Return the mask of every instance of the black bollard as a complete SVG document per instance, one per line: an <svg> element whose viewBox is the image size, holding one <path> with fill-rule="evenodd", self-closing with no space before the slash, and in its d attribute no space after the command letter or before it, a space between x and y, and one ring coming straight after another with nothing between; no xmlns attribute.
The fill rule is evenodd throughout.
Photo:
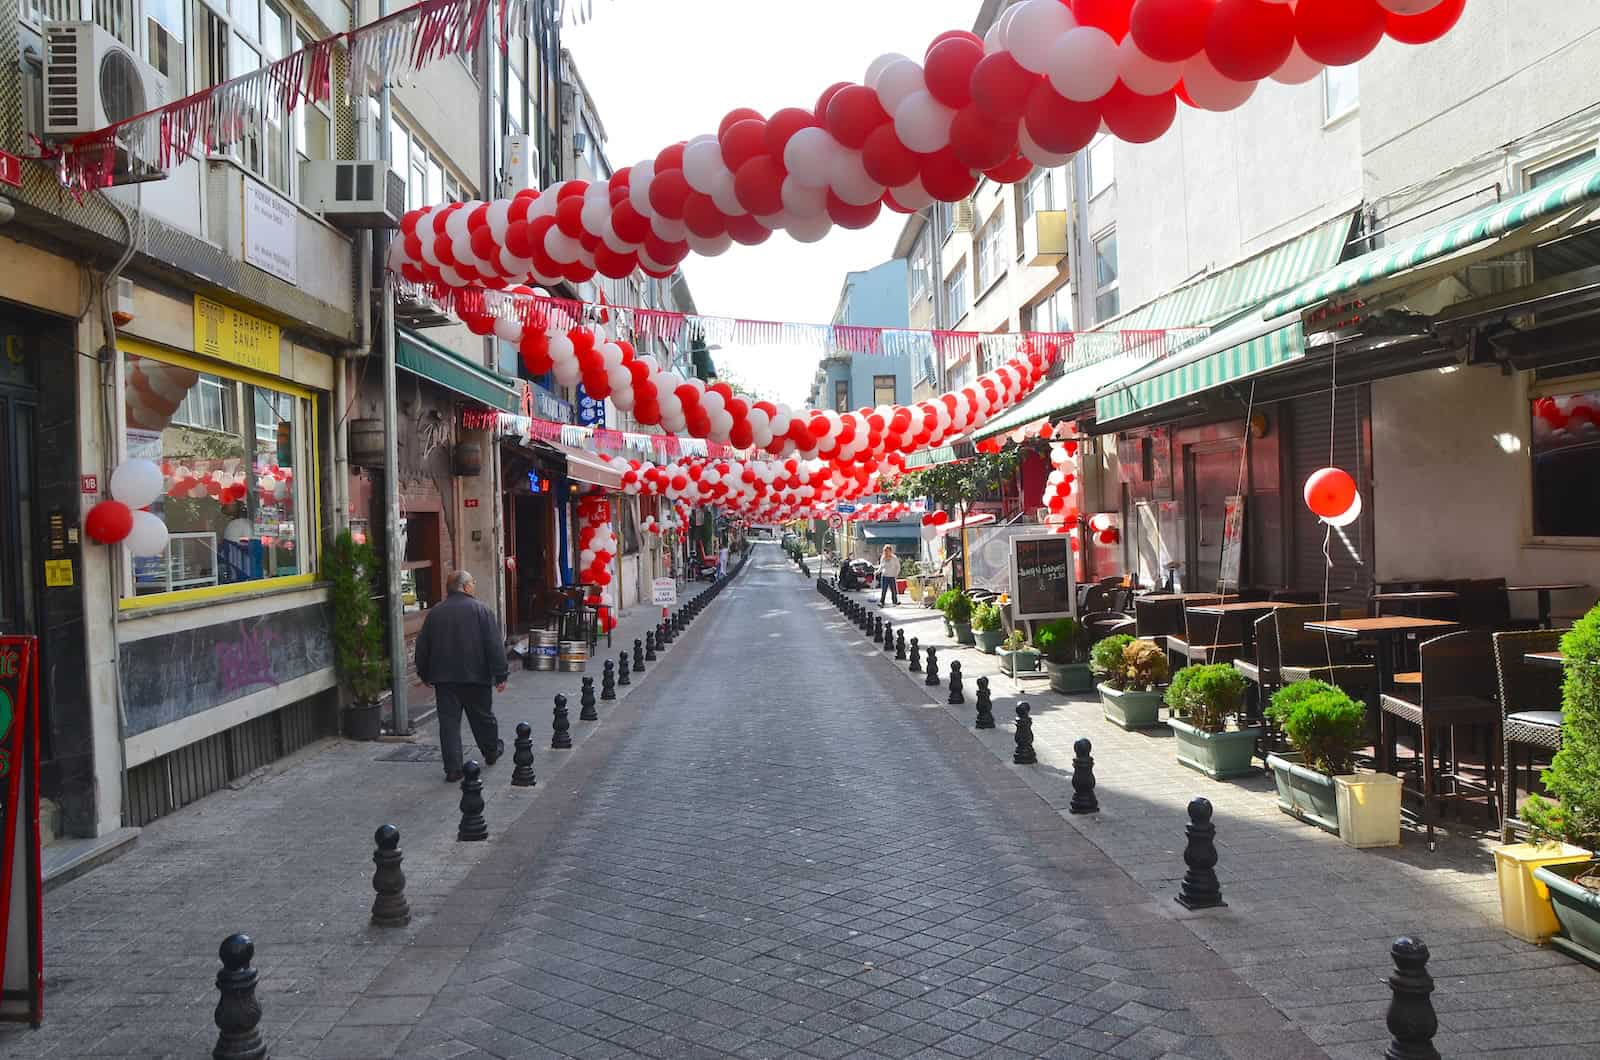
<svg viewBox="0 0 1600 1060"><path fill-rule="evenodd" d="M884 652L889 653L894 651L894 631L890 622L885 622L882 640L882 647Z"/></svg>
<svg viewBox="0 0 1600 1060"><path fill-rule="evenodd" d="M1016 725L1014 738L1015 746L1013 764L1037 764L1037 757L1034 747L1030 704L1023 702L1016 707Z"/></svg>
<svg viewBox="0 0 1600 1060"><path fill-rule="evenodd" d="M976 684L976 701L975 706L976 712L975 729L994 729L996 725L992 710L992 702L988 676L978 677Z"/></svg>
<svg viewBox="0 0 1600 1060"><path fill-rule="evenodd" d="M625 648L619 654L617 669L618 675L617 682L618 686L631 686L629 654Z"/></svg>
<svg viewBox="0 0 1600 1060"><path fill-rule="evenodd" d="M552 730L552 749L569 749L573 746L570 734L570 724L567 707L568 701L564 695L558 694L554 698L554 704Z"/></svg>
<svg viewBox="0 0 1600 1060"><path fill-rule="evenodd" d="M603 664L602 676L601 699L607 701L613 701L617 698L615 688L615 670L613 662L609 659Z"/></svg>
<svg viewBox="0 0 1600 1060"><path fill-rule="evenodd" d="M641 639L635 638L633 644L632 669L637 672L644 673L644 658L643 643Z"/></svg>
<svg viewBox="0 0 1600 1060"><path fill-rule="evenodd" d="M385 927L404 926L410 922L409 906L404 894L405 878L402 868L403 855L399 848L400 832L393 824L386 824L377 829L375 835L376 850L373 855L375 867L372 883L376 895L371 910L371 923Z"/></svg>
<svg viewBox="0 0 1600 1060"><path fill-rule="evenodd" d="M938 687L941 683L937 667L936 647L930 645L927 649L926 675L924 683L926 687Z"/></svg>
<svg viewBox="0 0 1600 1060"><path fill-rule="evenodd" d="M1219 881L1215 872L1218 856L1214 842L1216 829L1212 822L1213 808L1208 799L1197 797L1188 804L1190 823L1186 828L1187 841L1183 858L1188 868L1181 884L1177 901L1190 910L1227 906L1222 898Z"/></svg>
<svg viewBox="0 0 1600 1060"><path fill-rule="evenodd" d="M1097 797L1095 793L1096 782L1093 771L1094 762L1091 741L1086 738L1079 738L1074 744L1073 772L1071 782L1074 792L1069 805L1069 812L1073 814L1086 814L1098 812L1099 808Z"/></svg>
<svg viewBox="0 0 1600 1060"><path fill-rule="evenodd" d="M262 1010L256 997L257 973L250 965L254 954L254 945L249 935L235 934L225 939L219 948L219 955L223 968L215 977L220 996L214 1011L214 1022L220 1031L212 1053L213 1060L266 1060L267 1050L259 1032Z"/></svg>
<svg viewBox="0 0 1600 1060"><path fill-rule="evenodd" d="M513 759L514 767L511 778L511 786L528 787L536 786L532 732L531 725L525 722L516 724Z"/></svg>
<svg viewBox="0 0 1600 1060"><path fill-rule="evenodd" d="M579 721L599 721L595 707L597 702L595 694L593 677L585 676L582 680L582 684L580 696L580 708Z"/></svg>
<svg viewBox="0 0 1600 1060"><path fill-rule="evenodd" d="M1392 1036L1384 1056L1386 1060L1439 1060L1440 1055L1432 1043L1438 1028L1438 1019L1431 1000L1434 983L1426 968L1430 955L1428 948L1420 938L1402 937L1392 942L1391 955L1395 969L1388 981L1392 994L1386 1017L1386 1025Z"/></svg>
<svg viewBox="0 0 1600 1060"><path fill-rule="evenodd" d="M962 668L959 661L952 661L949 666L950 675L949 680L949 695L947 701L947 705L959 705L965 703L962 681Z"/></svg>
<svg viewBox="0 0 1600 1060"><path fill-rule="evenodd" d="M657 656L655 636L655 630L647 630L645 641L645 648L644 661L651 662L657 661ZM643 666L636 666L636 669L643 670Z"/></svg>
<svg viewBox="0 0 1600 1060"><path fill-rule="evenodd" d="M895 657L896 661L904 661L906 658L906 638L902 627L895 631Z"/></svg>
<svg viewBox="0 0 1600 1060"><path fill-rule="evenodd" d="M913 636L910 640L909 666L908 668L911 673L922 673L921 657L919 642L919 638Z"/></svg>
<svg viewBox="0 0 1600 1060"><path fill-rule="evenodd" d="M485 804L482 794L481 768L475 760L468 760L463 766L463 778L460 785L462 793L460 808L462 814L457 837L458 841L482 841L488 839L488 831L483 812Z"/></svg>
<svg viewBox="0 0 1600 1060"><path fill-rule="evenodd" d="M881 615L874 615L871 633L871 639L875 642L881 642L883 634L884 621Z"/></svg>

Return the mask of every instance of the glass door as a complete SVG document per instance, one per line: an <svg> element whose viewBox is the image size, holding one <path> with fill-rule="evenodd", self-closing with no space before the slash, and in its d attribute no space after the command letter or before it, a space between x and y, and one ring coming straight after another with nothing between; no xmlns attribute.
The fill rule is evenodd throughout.
<svg viewBox="0 0 1600 1060"><path fill-rule="evenodd" d="M1188 507L1193 513L1193 537L1190 543L1190 590L1198 592L1214 591L1221 581L1230 499L1248 490L1248 477L1241 483L1241 461L1244 447L1237 441L1226 441L1186 447L1185 479L1188 485ZM1238 574L1229 569L1229 591L1238 591Z"/></svg>

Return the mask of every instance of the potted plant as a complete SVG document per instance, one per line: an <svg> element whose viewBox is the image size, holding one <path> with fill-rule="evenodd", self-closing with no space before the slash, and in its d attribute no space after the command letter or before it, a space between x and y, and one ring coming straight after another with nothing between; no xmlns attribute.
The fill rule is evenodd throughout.
<svg viewBox="0 0 1600 1060"><path fill-rule="evenodd" d="M1165 701L1170 709L1168 724L1175 734L1178 762L1218 780L1253 774L1252 762L1259 730L1253 727L1238 727L1238 719L1246 687L1244 677L1230 664L1210 664L1185 667L1176 674L1166 692Z"/></svg>
<svg viewBox="0 0 1600 1060"><path fill-rule="evenodd" d="M1106 719L1125 729L1151 728L1160 725L1159 714L1162 696L1159 686L1167 679L1168 667L1165 652L1153 642L1124 634L1107 638L1096 644L1091 653L1090 669L1101 680L1097 686Z"/></svg>
<svg viewBox="0 0 1600 1060"><path fill-rule="evenodd" d="M1339 836L1350 846L1365 847L1400 845L1401 779L1387 774L1356 774L1352 754L1364 743L1365 707L1334 686L1323 681L1302 681L1287 686L1274 695L1267 711L1295 748L1295 753L1269 755L1266 762L1274 775L1280 810Z"/></svg>
<svg viewBox="0 0 1600 1060"><path fill-rule="evenodd" d="M1535 840L1549 844L1561 839L1590 852L1600 846L1600 609L1597 605L1564 636L1560 645L1565 657L1562 708L1562 744L1542 778L1549 794L1560 800L1558 804L1530 795L1520 811L1533 830ZM1535 880L1546 888L1561 932L1550 939L1553 947L1600 969L1600 859L1591 858L1544 864L1532 870Z"/></svg>
<svg viewBox="0 0 1600 1060"><path fill-rule="evenodd" d="M955 636L950 616L950 608L953 602L962 595L958 589L950 588L939 593L935 600L935 606L942 614L946 636Z"/></svg>
<svg viewBox="0 0 1600 1060"><path fill-rule="evenodd" d="M1021 630L1013 630L1005 639L999 652L1002 671L1013 677L1023 673L1036 673L1039 666L1040 653L1026 645L1026 639Z"/></svg>
<svg viewBox="0 0 1600 1060"><path fill-rule="evenodd" d="M1095 685L1094 675L1085 659L1085 638L1083 626L1075 618L1063 617L1041 625L1034 633L1034 644L1044 656L1052 690L1064 694L1091 692Z"/></svg>
<svg viewBox="0 0 1600 1060"><path fill-rule="evenodd" d="M992 603L980 603L973 608L971 623L977 645L985 654L995 654L998 647L1004 636L1001 609Z"/></svg>
<svg viewBox="0 0 1600 1060"><path fill-rule="evenodd" d="M347 530L336 538L325 565L332 578L331 594L335 667L351 695L351 703L343 709L343 730L348 739L376 740L381 733L381 716L389 691L390 670L385 650L383 625L374 597L372 577L377 567L376 554L370 545L356 542Z"/></svg>
<svg viewBox="0 0 1600 1060"><path fill-rule="evenodd" d="M903 562L901 571L904 584L903 591L912 603L920 603L922 596L922 581L919 564L916 560L908 560Z"/></svg>
<svg viewBox="0 0 1600 1060"><path fill-rule="evenodd" d="M962 591L950 590L953 594L944 611L948 627L953 631L957 643L970 646L976 644L971 622L973 614L973 603Z"/></svg>

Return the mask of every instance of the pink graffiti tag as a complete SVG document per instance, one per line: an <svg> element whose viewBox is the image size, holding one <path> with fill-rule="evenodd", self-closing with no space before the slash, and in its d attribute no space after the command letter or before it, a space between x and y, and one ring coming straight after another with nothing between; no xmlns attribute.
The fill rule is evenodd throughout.
<svg viewBox="0 0 1600 1060"><path fill-rule="evenodd" d="M277 635L268 629L255 632L245 631L241 622L240 638L234 643L218 643L215 648L219 688L224 691L232 691L260 684L279 685L271 669L272 659L269 647Z"/></svg>

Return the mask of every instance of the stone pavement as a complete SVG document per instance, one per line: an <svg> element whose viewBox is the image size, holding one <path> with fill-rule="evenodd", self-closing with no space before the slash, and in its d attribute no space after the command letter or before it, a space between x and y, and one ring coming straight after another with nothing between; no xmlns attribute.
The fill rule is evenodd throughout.
<svg viewBox="0 0 1600 1060"><path fill-rule="evenodd" d="M1524 943L1503 931L1491 847L1498 843L1497 830L1453 818L1440 830L1437 851L1429 853L1421 831L1405 827L1400 848L1359 851L1278 811L1270 775L1217 783L1177 763L1167 729L1128 733L1104 720L1096 697L1052 694L1042 679L1015 681L999 672L998 658L952 644L936 611L904 604L883 610L899 629L937 646L943 676L951 659L962 662L968 706L948 707L942 692L930 705L962 725L995 756L1009 763L1013 747L1015 703L1026 700L1032 707L1038 765L1016 771L1068 824L1153 895L1232 970L1334 1058L1380 1057L1388 1039L1382 1020L1388 999L1389 943L1399 935L1418 935L1429 944L1441 1030L1435 1044L1446 1057L1474 1055L1592 1058L1600 1054L1600 975L1553 950ZM1197 793L1213 801L1226 909L1184 915L1171 900L1181 879L1185 804ZM1093 816L1068 815L1074 740L1086 736L1093 742L1101 813ZM973 731L972 695L978 676L990 676L997 730ZM818 595L817 600L834 635L861 653L882 657ZM902 662L897 667L912 690L930 693ZM876 591L857 596L876 607Z"/></svg>

